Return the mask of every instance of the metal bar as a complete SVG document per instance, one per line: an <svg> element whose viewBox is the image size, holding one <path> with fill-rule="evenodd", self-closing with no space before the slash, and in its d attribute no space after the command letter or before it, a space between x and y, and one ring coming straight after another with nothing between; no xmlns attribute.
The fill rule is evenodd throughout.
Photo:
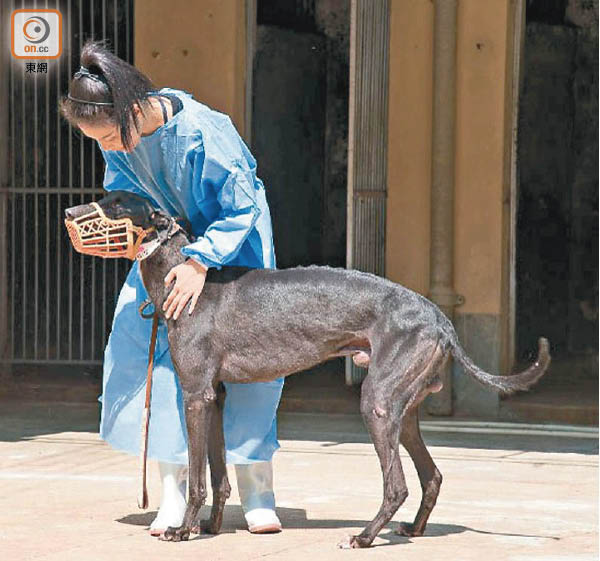
<svg viewBox="0 0 600 561"><path fill-rule="evenodd" d="M79 359L83 360L84 328L83 330L84 318L84 311L83 307L84 297L84 266L85 256L79 255L79 346ZM80 186L84 188L85 182L84 172L85 166L85 161L84 157L85 149L85 138L81 135L79 136L80 160ZM81 54L83 43L83 14L82 5L79 8L79 55ZM80 193L79 204L84 204L84 194Z"/></svg>
<svg viewBox="0 0 600 561"><path fill-rule="evenodd" d="M130 23L130 1L128 0L126 2L126 58L127 62L134 63L133 59L134 53L132 55L131 51L130 30L129 21Z"/></svg>
<svg viewBox="0 0 600 561"><path fill-rule="evenodd" d="M90 355L93 359L95 348L95 329L96 291L96 277L95 273L96 269L96 263L93 259L89 261L91 265L91 298L89 299L91 311L91 334L90 338L91 348ZM90 146L91 168L91 178L90 185L92 188L95 184L95 174L96 170L95 161L96 142L89 142ZM92 37L95 37L95 5L94 0L91 0L91 25Z"/></svg>
<svg viewBox="0 0 600 561"><path fill-rule="evenodd" d="M114 20L113 18L114 24L113 28L114 46L114 50L115 54L119 55L118 27L118 19L117 0L113 1L114 12L113 10ZM126 20L126 25L130 24Z"/></svg>
<svg viewBox="0 0 600 561"><path fill-rule="evenodd" d="M113 270L113 294L116 294L118 289L118 262L114 263ZM118 27L116 24L114 28L115 46L115 53L120 56L119 49L119 40ZM128 54L128 35L126 29L126 45L125 49ZM125 24L128 29L129 23L129 15L127 11L127 15ZM117 0L115 0L115 22L117 22L117 9L116 4ZM126 56L126 60L130 62L129 56ZM106 331L106 322L103 327Z"/></svg>
<svg viewBox="0 0 600 561"><path fill-rule="evenodd" d="M68 310L68 355L69 359L73 358L73 295L73 248L69 249L69 273L68 280L69 287ZM71 125L69 122L69 187L73 188L73 134ZM68 0L68 21L71 28L68 37L68 50L69 56L68 60L70 60L72 51L73 22L72 17L71 0ZM69 205L73 207L73 193L69 193ZM71 69L67 65L67 75L71 76Z"/></svg>
<svg viewBox="0 0 600 561"><path fill-rule="evenodd" d="M61 356L61 310L62 306L61 295L61 289L62 285L61 278L62 264L61 235L62 215L61 194L59 190L57 197L57 219L56 223L57 227L56 235L57 255L56 280L56 346L56 360ZM62 142L60 113L57 111L57 163L56 182L59 186L62 182ZM59 62L56 69L56 89L57 99L59 99L61 91L61 63ZM46 195L50 198L50 192ZM59 4L57 0L57 9Z"/></svg>
<svg viewBox="0 0 600 561"><path fill-rule="evenodd" d="M102 289L101 304L102 320L101 325L102 349L104 349L106 345L106 291L107 289L106 260L102 259ZM106 4L106 0L103 0L103 40L107 41L106 18L107 7ZM116 2L113 2L114 24L113 29L115 30L114 35L118 36L117 30L118 28L117 21L118 21L117 17ZM116 44L114 41L113 46L115 54L118 54ZM96 184L94 182L94 190Z"/></svg>
<svg viewBox="0 0 600 561"><path fill-rule="evenodd" d="M8 241L7 236L8 226L7 222L8 212L8 195L5 190L9 180L10 172L8 166L8 139L10 126L8 109L9 105L9 82L7 78L9 71L10 59L5 49L0 55L0 75L2 79L0 86L0 107L4 108L0 114L0 232L0 309L7 310L8 304ZM7 313L3 313L0 317L0 358L6 358L7 343L9 330ZM8 13L6 3L0 2L0 18L5 21ZM6 26L0 32L0 37L5 38ZM0 372L0 379L3 373Z"/></svg>
<svg viewBox="0 0 600 561"><path fill-rule="evenodd" d="M101 365L103 361L99 360L91 360L69 359L59 359L51 361L54 364L85 365ZM44 359L13 359L15 360L2 361L10 364L17 365L21 364L25 365L32 364L46 364L49 362Z"/></svg>
<svg viewBox="0 0 600 561"><path fill-rule="evenodd" d="M34 240L34 310L34 357L38 359L39 327L39 245L39 196L34 195L34 233L35 231ZM38 121L38 75L35 71L34 76L34 144L33 148L34 164L34 191L39 187L39 154Z"/></svg>
<svg viewBox="0 0 600 561"><path fill-rule="evenodd" d="M253 81L253 64L256 47L257 9L257 0L245 0L246 18L246 65L245 72L246 76L245 91L244 139L247 145L251 148L252 142L252 103Z"/></svg>
<svg viewBox="0 0 600 561"><path fill-rule="evenodd" d="M93 194L91 195L99 194L103 194L104 192L102 188L97 188L91 189L83 187L74 187L68 186L62 187L41 187L35 190L36 193L49 194L69 194L78 195ZM10 193L15 193L19 194L24 193L26 194L31 192L32 189L20 187L10 187L5 190Z"/></svg>
<svg viewBox="0 0 600 561"><path fill-rule="evenodd" d="M102 294L101 299L102 321L101 326L102 332L102 348L104 349L106 345L106 321L107 317L106 310L106 284L107 280L106 269L106 260L102 260Z"/></svg>
<svg viewBox="0 0 600 561"><path fill-rule="evenodd" d="M8 204L8 196L4 190L0 188L0 226L2 230L2 234L0 237L0 305L2 310L7 310L8 296L7 243L6 231L8 228L7 220ZM8 314L4 313L0 318L0 359L6 357L8 333ZM0 171L0 187L7 183L8 169L5 164ZM8 123L3 118L2 127L2 135L6 137ZM3 144L0 148L2 151L1 159L5 161L7 147ZM2 92L2 101L5 101L5 91ZM0 371L0 378L3 376Z"/></svg>
<svg viewBox="0 0 600 561"><path fill-rule="evenodd" d="M125 23L126 27L125 46L126 57L124 58L130 63L129 52L128 30L129 22L129 14L127 10L126 22ZM118 289L118 262L114 264L113 271L113 294L116 294ZM118 51L119 43L118 41L119 37L117 26L115 25L114 29L115 45L115 53L120 56L119 49ZM116 4L117 0L115 0L115 18L116 16ZM128 0L126 3L126 10L128 5ZM114 22L118 21L116 18ZM105 328L106 330L106 323Z"/></svg>
<svg viewBox="0 0 600 561"><path fill-rule="evenodd" d="M27 320L26 313L27 289L26 248L26 230L25 226L26 222L26 207L25 194L22 197L22 222L21 227L22 249L21 253L22 265L22 292L23 296L22 305L22 341L21 352L24 357L26 354L26 332ZM24 164L27 160L26 139L25 102L25 75L23 71L21 74L21 108L22 152L23 157L22 162L22 181L24 190L26 187L26 169ZM24 8L23 1L21 7Z"/></svg>
<svg viewBox="0 0 600 561"><path fill-rule="evenodd" d="M45 357L47 361L50 357L50 229L49 216L50 212L49 199L49 195L45 195L45 241L46 245L45 256L45 285L46 289L45 296L45 343L46 348ZM48 74L46 74L45 81L45 111L46 117L45 140L46 185L48 188L50 181L50 167L49 162L50 151L49 146L50 124L49 95L50 85L48 79ZM45 4L46 10L48 7L48 0L46 0Z"/></svg>
<svg viewBox="0 0 600 561"><path fill-rule="evenodd" d="M16 302L16 292L15 287L17 274L16 271L16 210L15 197L11 196L11 201L11 295L10 299L11 303L11 313L10 320L13 327L10 331L11 335L10 352L10 358L14 358L15 354L16 322L15 314ZM10 104L9 108L10 112L11 128L11 186L14 186L16 182L16 173L15 150L16 142L15 109L14 105L15 93L15 79L14 64L12 60L9 65L10 77ZM14 1L11 1L11 10L15 10Z"/></svg>

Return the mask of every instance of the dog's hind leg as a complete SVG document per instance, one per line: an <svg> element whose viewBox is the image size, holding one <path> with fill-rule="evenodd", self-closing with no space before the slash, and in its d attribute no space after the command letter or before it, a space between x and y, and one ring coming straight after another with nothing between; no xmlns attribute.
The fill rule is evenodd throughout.
<svg viewBox="0 0 600 561"><path fill-rule="evenodd" d="M422 439L419 427L418 414L418 405L424 400L427 395L441 390L442 384L438 374L449 356L438 342L433 349L433 353L429 354L431 345L424 345L421 356L426 357L426 365L422 372L411 385L412 389L409 393L414 396L401 418L401 426L400 441L408 452L417 470L422 489L422 500L413 524L402 522L396 532L401 535L412 536L422 536L430 514L435 505L439 492L442 480L442 476L433 461Z"/></svg>
<svg viewBox="0 0 600 561"><path fill-rule="evenodd" d="M363 383L361 402L361 411L380 460L384 481L384 497L382 505L377 515L358 536L351 537L342 547L368 547L384 525L388 523L406 498L408 493L402 469L398 448L406 417L427 394L439 388L437 374L446 357L439 341L428 338L426 334L415 333L411 339L405 340L403 345L395 346L391 340L379 341L370 370ZM417 454L421 468L417 467L422 481L435 477L435 469L430 475L423 457L424 444L420 450L417 442L410 438L411 456ZM418 527L423 529L436 497L439 485L427 494L425 505L417 517ZM410 430L405 438L409 440ZM431 459L425 450L431 464Z"/></svg>
<svg viewBox="0 0 600 561"><path fill-rule="evenodd" d="M422 439L418 422L418 410L415 406L405 414L403 419L400 440L410 455L417 470L422 490L422 500L416 516L413 523L401 523L396 532L401 535L410 536L422 536L429 517L437 499L442 481L442 476L433 461Z"/></svg>
<svg viewBox="0 0 600 561"><path fill-rule="evenodd" d="M432 355L428 355L429 349L425 346L422 356L427 356L427 363L421 375L413 382L412 387L420 388L411 392L414 397L401 418L401 426L400 441L408 452L416 468L422 489L422 500L417 514L413 523L401 523L396 532L401 535L412 536L421 536L424 532L427 521L436 502L442 481L442 476L433 461L422 439L419 427L418 414L418 406L428 394L440 391L442 384L438 374L442 369L448 357L439 343L435 345Z"/></svg>
<svg viewBox="0 0 600 561"><path fill-rule="evenodd" d="M212 534L217 534L221 528L225 503L231 492L231 488L228 480L225 457L225 447L223 427L223 414L225 399L225 387L220 383L217 388L217 398L210 421L210 431L208 443L208 454L211 476L211 482L213 493L213 500L210 518L206 520L200 520L198 525L192 530Z"/></svg>
<svg viewBox="0 0 600 561"><path fill-rule="evenodd" d="M368 547L379 532L390 520L407 497L408 493L399 454L399 425L395 422L392 413L393 404L390 400L390 396L386 395L375 387L378 378L371 371L363 382L361 402L361 412L379 458L383 476L384 488L384 498L379 511L375 517L358 536L349 536L337 546L343 548L359 548Z"/></svg>

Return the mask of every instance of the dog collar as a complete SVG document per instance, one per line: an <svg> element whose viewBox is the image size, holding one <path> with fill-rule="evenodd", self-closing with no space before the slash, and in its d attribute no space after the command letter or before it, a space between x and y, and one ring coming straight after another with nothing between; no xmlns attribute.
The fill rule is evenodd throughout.
<svg viewBox="0 0 600 561"><path fill-rule="evenodd" d="M146 243L142 243L139 248L135 256L135 261L141 261L151 256L161 245L161 241L157 238L153 240Z"/></svg>
<svg viewBox="0 0 600 561"><path fill-rule="evenodd" d="M135 261L143 261L149 257L164 243L172 238L182 227L177 222L175 218L171 218L170 224L164 236L161 236L161 232L157 232L157 237L154 239L140 245L135 256Z"/></svg>

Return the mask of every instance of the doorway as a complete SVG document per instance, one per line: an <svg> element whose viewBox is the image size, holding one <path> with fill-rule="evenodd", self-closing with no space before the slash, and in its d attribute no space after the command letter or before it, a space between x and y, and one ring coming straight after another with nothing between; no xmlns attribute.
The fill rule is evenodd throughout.
<svg viewBox="0 0 600 561"><path fill-rule="evenodd" d="M543 335L550 340L553 357L550 375L544 378L530 396L520 396L520 400L535 399L536 395L555 395L558 404L579 403L591 394L595 403L598 389L598 59L597 6L563 0L529 0L526 4L526 21L523 62L523 79L520 99L518 145L518 196L516 268L516 356L518 362L528 362L535 351L537 337Z"/></svg>
<svg viewBox="0 0 600 561"><path fill-rule="evenodd" d="M266 184L273 221L277 261L280 268L311 264L345 266L346 250L346 196L348 125L348 89L349 1L306 0L257 0L257 26L253 73L252 125L252 148L259 164L259 175Z"/></svg>

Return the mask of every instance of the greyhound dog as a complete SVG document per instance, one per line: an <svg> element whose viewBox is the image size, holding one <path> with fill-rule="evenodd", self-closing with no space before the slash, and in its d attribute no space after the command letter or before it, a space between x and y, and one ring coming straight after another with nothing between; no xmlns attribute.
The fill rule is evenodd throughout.
<svg viewBox="0 0 600 561"><path fill-rule="evenodd" d="M383 474L384 494L380 511L358 536L348 536L339 547L368 547L405 500L408 494L398 449L401 442L416 466L422 489L422 500L413 523L402 523L397 533L409 536L421 536L439 493L442 477L422 441L416 408L428 394L442 389L439 374L451 355L471 377L505 394L527 389L543 375L550 361L548 340L540 338L537 362L524 371L507 377L488 374L476 366L461 348L451 322L432 302L410 290L385 279L359 271L315 266L279 270L232 268L209 269L204 288L194 314L166 320L161 309L171 287L165 287L164 278L171 269L185 260L180 250L191 242L187 233L175 225L175 220L156 208L145 198L125 192L114 192L97 202L109 219L130 218L134 225L144 228L148 240L155 240L155 250L140 263L143 282L156 310L167 324L170 352L183 392L189 451L189 498L182 526L166 530L164 538L173 541L188 540L191 528L199 526L203 532L218 534L230 488L227 477L222 417L225 396L222 382L247 383L268 381L304 370L334 357L352 356L358 364L369 368L362 384L360 410L377 453ZM197 522L198 513L207 496L206 481L206 458L210 464L213 501L210 519ZM66 209L67 222L90 212L90 204Z"/></svg>

